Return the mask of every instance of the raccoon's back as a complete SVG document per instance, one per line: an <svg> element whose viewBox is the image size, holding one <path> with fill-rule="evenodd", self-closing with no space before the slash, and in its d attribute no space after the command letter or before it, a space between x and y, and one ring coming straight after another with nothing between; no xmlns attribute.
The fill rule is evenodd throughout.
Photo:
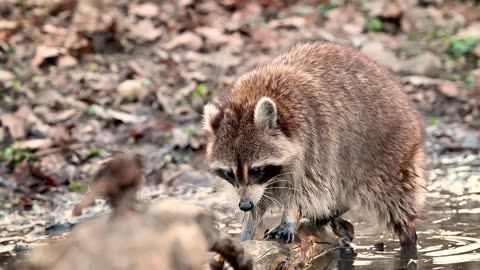
<svg viewBox="0 0 480 270"><path fill-rule="evenodd" d="M301 91L294 96L302 97L292 102L302 103L298 121L304 121L303 130L308 146L305 159L307 166L332 173L331 177L363 181L382 175L398 174L401 169L399 165L407 162L414 152L423 147L423 134L419 115L410 103L400 84L390 72L357 50L340 45L316 42L298 45L289 52L273 61L272 66L282 65L291 67L293 71L297 70L311 75L314 80L310 88L293 88L292 91ZM318 162L321 155L322 162Z"/></svg>

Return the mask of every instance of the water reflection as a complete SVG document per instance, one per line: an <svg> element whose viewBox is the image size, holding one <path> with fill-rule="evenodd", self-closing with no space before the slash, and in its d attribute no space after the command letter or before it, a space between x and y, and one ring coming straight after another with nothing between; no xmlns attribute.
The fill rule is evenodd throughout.
<svg viewBox="0 0 480 270"><path fill-rule="evenodd" d="M354 246L356 253L354 257L343 254L341 250L336 250L326 256L316 259L310 269L337 269L341 270L354 269L368 270L379 269L476 269L480 269L480 215L471 209L479 209L480 203L480 196L463 196L455 197L433 194L429 199L433 206L428 213L426 219L419 222L418 227L418 236L419 240L417 248L402 250L391 234L386 233L383 239L379 239L383 232L372 223L362 222L361 215L350 217L356 226L355 230L359 233L354 241ZM385 248L380 250L373 246L374 243L383 243L379 247Z"/></svg>

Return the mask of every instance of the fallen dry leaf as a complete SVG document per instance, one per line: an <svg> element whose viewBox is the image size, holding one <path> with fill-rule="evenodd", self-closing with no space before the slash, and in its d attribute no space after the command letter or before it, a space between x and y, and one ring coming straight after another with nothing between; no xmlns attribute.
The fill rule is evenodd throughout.
<svg viewBox="0 0 480 270"><path fill-rule="evenodd" d="M156 4L149 2L145 3L131 6L129 10L129 12L135 15L143 17L152 17L157 16L159 12L159 8Z"/></svg>
<svg viewBox="0 0 480 270"><path fill-rule="evenodd" d="M13 74L10 72L4 70L0 70L0 82L5 82L13 80L15 78L14 74Z"/></svg>
<svg viewBox="0 0 480 270"><path fill-rule="evenodd" d="M182 149L186 148L189 145L190 141L190 137L180 128L176 128L172 129L172 142L171 142L174 146L179 148Z"/></svg>
<svg viewBox="0 0 480 270"><path fill-rule="evenodd" d="M198 84L192 81L190 83L183 87L177 90L175 94L175 98L178 100L184 99L185 98L189 96L195 89L197 85Z"/></svg>
<svg viewBox="0 0 480 270"><path fill-rule="evenodd" d="M439 82L439 80L423 76L413 75L411 76L405 76L402 78L402 82L408 84L410 84L416 86L422 86L437 85Z"/></svg>
<svg viewBox="0 0 480 270"><path fill-rule="evenodd" d="M64 68L71 67L77 65L78 62L77 59L70 55L65 55L61 57L60 57L57 62L57 66L60 68Z"/></svg>
<svg viewBox="0 0 480 270"><path fill-rule="evenodd" d="M333 10L328 13L328 20L325 24L324 30L328 31L331 33L337 33L341 31L355 35L361 34L364 30L365 18L362 13L352 6L344 6ZM338 36L337 34L334 36Z"/></svg>
<svg viewBox="0 0 480 270"><path fill-rule="evenodd" d="M53 47L43 46L41 45L37 47L35 55L32 61L32 66L36 67L40 66L47 58L58 57L61 53L65 51L66 50L58 47Z"/></svg>
<svg viewBox="0 0 480 270"><path fill-rule="evenodd" d="M443 94L449 97L454 97L458 95L458 89L455 83L446 81L441 83L438 86L438 90Z"/></svg>
<svg viewBox="0 0 480 270"><path fill-rule="evenodd" d="M203 43L201 38L197 35L191 32L185 32L185 33L178 35L171 40L167 43L164 46L165 49L170 50L183 46L195 51L201 48L201 47Z"/></svg>
<svg viewBox="0 0 480 270"><path fill-rule="evenodd" d="M84 55L82 54L90 53L93 49L88 39L74 32L70 32L65 39L64 43L64 47L68 49L70 53Z"/></svg>
<svg viewBox="0 0 480 270"><path fill-rule="evenodd" d="M110 109L106 109L97 105L92 105L91 109L94 113L96 115L104 119L113 119L121 121L125 123L141 123L146 121L147 117L142 116L138 116L124 112L116 110Z"/></svg>
<svg viewBox="0 0 480 270"><path fill-rule="evenodd" d="M230 35L229 36L228 47L229 47L236 50L240 50L245 44L245 42L240 33L234 33Z"/></svg>
<svg viewBox="0 0 480 270"><path fill-rule="evenodd" d="M480 22L474 22L468 27L460 31L456 34L456 36L461 37L467 37L469 36L474 37L478 39L480 38Z"/></svg>
<svg viewBox="0 0 480 270"><path fill-rule="evenodd" d="M288 18L276 20L272 20L272 21L268 23L268 27L273 28L287 27L291 27L300 28L305 26L306 22L306 21L305 17L288 17Z"/></svg>
<svg viewBox="0 0 480 270"><path fill-rule="evenodd" d="M69 31L65 28L59 27L51 24L47 24L42 27L42 30L46 33L54 35L58 35L63 36L67 34L68 32Z"/></svg>
<svg viewBox="0 0 480 270"><path fill-rule="evenodd" d="M400 69L400 65L399 60L393 50L385 46L384 43L378 42L369 42L365 43L361 49L363 53L372 58L382 65L389 68L394 71L398 71Z"/></svg>
<svg viewBox="0 0 480 270"><path fill-rule="evenodd" d="M194 0L179 0L178 3L179 6L181 7L185 7L190 5L193 4Z"/></svg>
<svg viewBox="0 0 480 270"><path fill-rule="evenodd" d="M140 80L126 80L118 85L117 90L118 98L121 99L137 98L142 96L145 94L145 90L146 90L142 81Z"/></svg>
<svg viewBox="0 0 480 270"><path fill-rule="evenodd" d="M27 128L36 132L37 133L47 136L50 134L51 130L50 126L45 124L43 121L38 118L32 110L30 106L24 105L19 108L15 114L15 116L25 123L25 128Z"/></svg>
<svg viewBox="0 0 480 270"><path fill-rule="evenodd" d="M478 43L473 51L473 55L474 54L480 57L480 43Z"/></svg>
<svg viewBox="0 0 480 270"><path fill-rule="evenodd" d="M149 20L143 20L133 25L130 28L129 36L134 39L140 39L146 41L153 41L160 37L162 35L162 31L161 28L155 27L151 21Z"/></svg>
<svg viewBox="0 0 480 270"><path fill-rule="evenodd" d="M165 95L166 90L165 92L164 88L160 87L155 93L157 101L161 106L163 109L164 110L171 110L175 107L175 103L174 99L170 96Z"/></svg>
<svg viewBox="0 0 480 270"><path fill-rule="evenodd" d="M3 30L11 30L15 29L18 25L19 24L15 21L4 20L0 20L0 31Z"/></svg>
<svg viewBox="0 0 480 270"><path fill-rule="evenodd" d="M17 28L18 24L16 21L0 20L0 41L7 41L9 37L14 31ZM1 13L1 9L0 11Z"/></svg>
<svg viewBox="0 0 480 270"><path fill-rule="evenodd" d="M262 47L271 48L273 49L278 47L281 44L277 41L281 40L279 32L269 28L261 27L252 27L251 32L253 40L254 40L259 43Z"/></svg>
<svg viewBox="0 0 480 270"><path fill-rule="evenodd" d="M401 16L403 11L402 8L399 3L397 3L394 1L375 1L370 4L370 8L369 13L370 17L381 17L379 16L386 18L397 19Z"/></svg>
<svg viewBox="0 0 480 270"><path fill-rule="evenodd" d="M131 114L115 110L109 109L106 112L110 117L114 119L119 120L125 123L141 123L146 121L148 117L144 116L138 116Z"/></svg>
<svg viewBox="0 0 480 270"><path fill-rule="evenodd" d="M474 87L475 89L480 91L480 68L478 69L477 69L473 71L472 70L472 74L474 77L475 83ZM480 46L476 46L479 48L479 57L480 55Z"/></svg>
<svg viewBox="0 0 480 270"><path fill-rule="evenodd" d="M54 176L49 175L45 173L41 170L40 166L31 166L30 170L32 175L33 176L41 180L45 181L45 184L48 186L58 186L61 182L59 179Z"/></svg>
<svg viewBox="0 0 480 270"><path fill-rule="evenodd" d="M152 83L159 83L163 81L163 77L159 82L158 74L161 72L162 68L161 65L160 65L150 60L152 59L134 59L136 60L128 61L127 63L129 68L141 78L148 78L152 79Z"/></svg>
<svg viewBox="0 0 480 270"><path fill-rule="evenodd" d="M79 1L77 0L58 0L56 1L52 1L50 2L54 2L49 5L50 13L53 15L57 14L61 12L70 11L74 10L77 5Z"/></svg>
<svg viewBox="0 0 480 270"><path fill-rule="evenodd" d="M53 144L53 140L49 138L44 138L40 139L32 139L15 143L12 147L15 149L31 149L29 150L45 149L50 148Z"/></svg>
<svg viewBox="0 0 480 270"><path fill-rule="evenodd" d="M200 71L195 71L193 72L185 72L185 74L184 75L182 71L182 76L189 79L189 80L193 80L199 82L203 82L207 80L208 78L208 76Z"/></svg>
<svg viewBox="0 0 480 270"><path fill-rule="evenodd" d="M10 135L13 139L21 139L25 137L26 133L26 122L20 118L12 114L5 114L0 116L0 118L2 125L8 128L8 131Z"/></svg>
<svg viewBox="0 0 480 270"><path fill-rule="evenodd" d="M467 21L474 21L480 19L480 6L473 3L463 2L452 2L447 4L446 9L453 12L461 14L465 19Z"/></svg>
<svg viewBox="0 0 480 270"><path fill-rule="evenodd" d="M229 37L223 33L220 29L211 27L196 27L195 32L202 36L206 41L209 44L214 46L218 46L226 44L229 41Z"/></svg>

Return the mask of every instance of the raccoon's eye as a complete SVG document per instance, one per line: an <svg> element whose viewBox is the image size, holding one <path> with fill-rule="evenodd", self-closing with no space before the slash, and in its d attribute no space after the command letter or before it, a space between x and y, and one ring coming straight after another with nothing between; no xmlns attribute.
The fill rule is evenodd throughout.
<svg viewBox="0 0 480 270"><path fill-rule="evenodd" d="M214 171L215 174L220 177L226 180L232 184L235 179L235 174L230 170L218 169Z"/></svg>
<svg viewBox="0 0 480 270"><path fill-rule="evenodd" d="M262 173L262 168L260 167L254 167L256 168L251 168L249 173L251 177L256 178L260 177Z"/></svg>
<svg viewBox="0 0 480 270"><path fill-rule="evenodd" d="M283 169L283 167L278 165L267 165L263 170L263 177L268 180L277 176L282 173Z"/></svg>
<svg viewBox="0 0 480 270"><path fill-rule="evenodd" d="M225 175L229 178L231 179L235 179L235 173L234 175L233 171L225 171Z"/></svg>
<svg viewBox="0 0 480 270"><path fill-rule="evenodd" d="M282 170L282 166L274 165L265 165L267 166L251 168L249 172L251 178L252 177L257 183L261 184L281 174Z"/></svg>

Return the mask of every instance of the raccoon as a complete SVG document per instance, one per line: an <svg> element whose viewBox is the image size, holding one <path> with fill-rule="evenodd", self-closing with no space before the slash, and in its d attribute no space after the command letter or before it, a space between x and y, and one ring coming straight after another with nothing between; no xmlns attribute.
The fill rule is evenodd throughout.
<svg viewBox="0 0 480 270"><path fill-rule="evenodd" d="M343 45L318 41L298 44L269 63L251 70L240 77L230 90L224 92L205 105L203 115L204 127L208 135L206 155L210 169L235 187L240 197L239 208L245 212L241 236L242 240L253 239L256 228L268 208L275 205L283 206L283 213L281 224L271 232L272 236L289 242L293 241L300 219L307 218L323 224L339 218L350 209L358 206L372 212L398 236L401 246L415 246L417 239L415 224L424 203L424 130L420 116L392 73L357 50Z"/></svg>

